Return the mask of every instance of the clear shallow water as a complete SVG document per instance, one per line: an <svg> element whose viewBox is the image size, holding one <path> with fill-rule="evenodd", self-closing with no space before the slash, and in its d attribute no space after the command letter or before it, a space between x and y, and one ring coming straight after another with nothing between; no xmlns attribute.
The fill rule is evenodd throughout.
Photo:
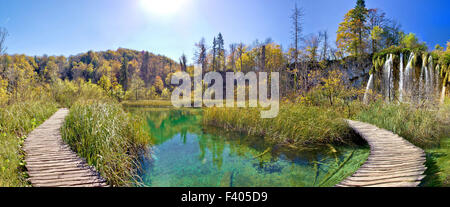
<svg viewBox="0 0 450 207"><path fill-rule="evenodd" d="M147 124L146 129L151 133L153 145L151 149L151 155L142 159L142 169L139 174L145 186L168 187L183 187L187 186L198 187L246 187L269 186L273 187L332 186L348 175L351 175L366 158L368 149L338 148L337 153L333 147L307 152L297 152L285 151L286 147L268 144L260 137L251 137L233 133L227 133L218 128L204 127L202 123L201 111L190 110L144 109L130 109L132 113L144 116ZM346 163L345 167L341 167L342 163Z"/></svg>

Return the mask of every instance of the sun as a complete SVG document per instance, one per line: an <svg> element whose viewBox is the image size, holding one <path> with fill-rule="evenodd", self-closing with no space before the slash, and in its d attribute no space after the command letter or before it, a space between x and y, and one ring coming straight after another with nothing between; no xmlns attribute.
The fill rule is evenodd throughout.
<svg viewBox="0 0 450 207"><path fill-rule="evenodd" d="M188 0L140 0L140 4L141 8L152 15L163 16L170 16L175 14L181 10Z"/></svg>

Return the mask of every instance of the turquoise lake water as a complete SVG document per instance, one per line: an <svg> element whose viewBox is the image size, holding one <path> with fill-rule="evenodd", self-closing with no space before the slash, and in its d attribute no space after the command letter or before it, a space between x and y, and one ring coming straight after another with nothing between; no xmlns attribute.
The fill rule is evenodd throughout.
<svg viewBox="0 0 450 207"><path fill-rule="evenodd" d="M352 173L363 160L368 151L364 148L335 148L331 146L318 150L298 152L287 151L283 146L267 144L262 137L251 137L241 134L225 132L221 129L203 126L200 110L139 109L131 109L132 113L144 116L147 124L145 129L150 132L153 144L150 148L150 155L143 158L139 175L145 186L164 187L256 187L260 186L281 187L328 186L336 184L339 180ZM341 164L345 162L350 167L342 168Z"/></svg>

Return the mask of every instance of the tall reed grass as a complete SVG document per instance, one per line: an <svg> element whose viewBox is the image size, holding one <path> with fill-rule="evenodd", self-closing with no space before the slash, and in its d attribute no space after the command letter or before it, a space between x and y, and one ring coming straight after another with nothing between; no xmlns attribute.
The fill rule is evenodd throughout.
<svg viewBox="0 0 450 207"><path fill-rule="evenodd" d="M26 180L26 172L24 160L24 153L21 149L22 146L27 134L53 114L57 109L57 104L53 102L35 101L29 101L25 102L18 102L8 106L0 108L0 187L14 187L27 186L28 184Z"/></svg>
<svg viewBox="0 0 450 207"><path fill-rule="evenodd" d="M273 119L264 119L260 118L260 109L256 108L208 108L204 110L204 123L206 124L224 128L227 130L244 132L250 135L262 136L272 142L285 144L292 147L303 147L333 143L353 143L353 134L348 126L342 118L342 112L329 107L309 106L302 104L285 103L281 105L279 115Z"/></svg>
<svg viewBox="0 0 450 207"><path fill-rule="evenodd" d="M101 101L79 101L72 106L70 111L62 128L62 132L63 140L67 142L78 155L86 159L89 164L95 167L111 186L130 186L138 182L136 174L139 166L139 156L146 151L150 140L147 133L143 129L143 120L132 116L124 111L120 105L116 103Z"/></svg>
<svg viewBox="0 0 450 207"><path fill-rule="evenodd" d="M418 108L408 104L388 104L381 102L376 102L364 109L355 117L357 120L372 124L376 126L393 132L406 139L417 146L424 148L436 146L445 135L445 128L448 127L444 122L442 114L437 110L432 110L425 108Z"/></svg>

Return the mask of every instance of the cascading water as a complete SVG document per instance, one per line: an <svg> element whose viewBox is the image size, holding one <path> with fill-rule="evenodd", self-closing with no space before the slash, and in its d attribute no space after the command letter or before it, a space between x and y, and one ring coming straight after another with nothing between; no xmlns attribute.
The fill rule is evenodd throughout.
<svg viewBox="0 0 450 207"><path fill-rule="evenodd" d="M434 96L434 71L433 58L430 54L428 61L428 75L427 86L427 90L426 88L428 98Z"/></svg>
<svg viewBox="0 0 450 207"><path fill-rule="evenodd" d="M440 66L435 64L432 55L423 55L422 64L420 72L420 76L417 76L415 68L413 64L417 54L412 53L410 54L405 67L404 53L400 53L400 57L398 75L398 88L395 88L394 81L394 54L388 54L380 75L381 79L380 83L381 91L380 91L388 102L392 101L396 98L398 98L399 102L412 102L416 101L421 102L425 100L432 100L436 101L439 96L443 97L445 94L445 89L442 85L444 92L440 93L441 82L439 74ZM369 100L369 91L374 88L376 74L371 74L365 92L363 101L367 104Z"/></svg>
<svg viewBox="0 0 450 207"><path fill-rule="evenodd" d="M363 101L366 104L368 104L369 100L369 96L368 98L370 90L373 88L373 82L374 76L375 75L371 74L368 82L364 96Z"/></svg>
<svg viewBox="0 0 450 207"><path fill-rule="evenodd" d="M404 84L404 73L403 68L404 70L403 65L403 53L400 54L400 58L399 75L399 101L402 102L403 100Z"/></svg>
<svg viewBox="0 0 450 207"><path fill-rule="evenodd" d="M435 70L435 82L434 80L435 85L434 88L435 88L437 92L435 92L439 95L440 80L439 79L440 66L441 65L437 64Z"/></svg>
<svg viewBox="0 0 450 207"><path fill-rule="evenodd" d="M403 88L403 92L402 96L405 96L406 94L410 95L411 93L413 81L413 61L415 57L415 53L411 53L406 67L404 72L403 79L403 84L402 82Z"/></svg>
<svg viewBox="0 0 450 207"><path fill-rule="evenodd" d="M444 83L441 93L440 101L442 105L443 104L444 104L446 92L446 87Z"/></svg>
<svg viewBox="0 0 450 207"><path fill-rule="evenodd" d="M391 101L393 98L393 90L394 86L393 79L393 71L392 67L393 61L393 54L388 55L388 56L383 69L383 77L385 89L384 94L387 100L387 101Z"/></svg>
<svg viewBox="0 0 450 207"><path fill-rule="evenodd" d="M437 92L439 95L439 92L437 88L439 88L440 84L439 75L440 69L441 69L439 64L437 64L435 72L436 82L435 81L436 87L434 88L436 88L438 92ZM443 104L444 104L445 100L446 90L446 86L443 82L442 86L442 90L440 96L440 103Z"/></svg>
<svg viewBox="0 0 450 207"><path fill-rule="evenodd" d="M423 90L425 86L424 79L425 79L424 75L425 77L426 66L427 68L426 64L422 64L419 80L419 100L423 98L423 92L424 94ZM422 58L422 62L424 62L427 60L424 58Z"/></svg>

